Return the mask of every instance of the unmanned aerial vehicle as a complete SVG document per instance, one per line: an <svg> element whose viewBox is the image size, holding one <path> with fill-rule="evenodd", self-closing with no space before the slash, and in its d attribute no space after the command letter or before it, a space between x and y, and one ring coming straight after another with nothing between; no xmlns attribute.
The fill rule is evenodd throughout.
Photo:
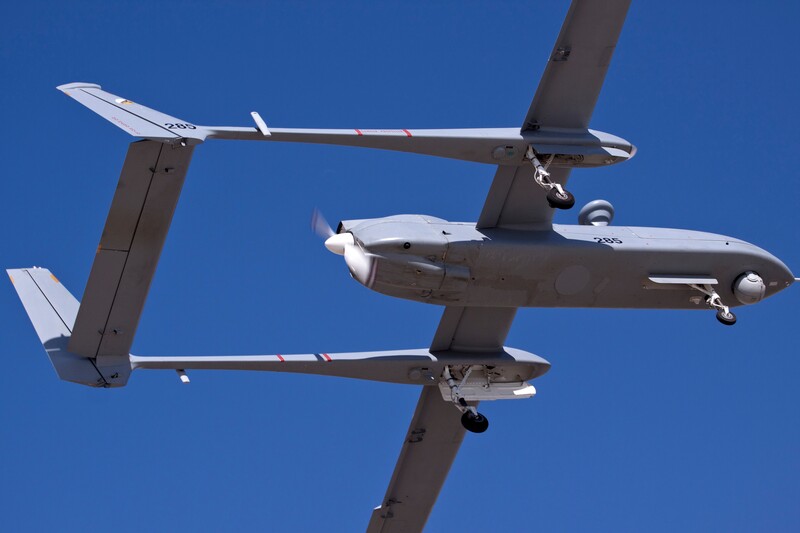
<svg viewBox="0 0 800 533"><path fill-rule="evenodd" d="M136 369L172 369L187 383L187 371L203 369L257 370L337 376L420 386L421 394L385 496L371 514L368 532L419 531L424 527L466 431L482 433L490 423L477 409L480 401L532 398L536 391L529 382L547 372L551 364L535 354L503 345L518 307L530 307L710 310L726 326L737 321L731 308L758 303L793 284L795 277L780 260L759 247L729 236L679 229L612 226L612 204L602 200L589 201L579 212L577 225L553 224L554 211L572 208L576 200L567 187L572 170L615 165L634 157L637 149L626 139L588 127L628 9L629 0L573 0L527 114L518 127L469 129L285 129L269 127L258 113L253 112L254 127L203 126L156 111L87 83L69 83L58 89L138 139L130 145L83 296L79 303L46 268L20 268L7 271L60 379L95 387L122 387ZM429 348L370 352L231 356L137 356L129 354L139 320L195 147L210 139L319 143L416 153L493 165L496 171L477 222L452 222L425 214L342 221L333 229L316 213L312 224L331 252L341 255L352 277L373 292L443 307L445 311Z"/></svg>

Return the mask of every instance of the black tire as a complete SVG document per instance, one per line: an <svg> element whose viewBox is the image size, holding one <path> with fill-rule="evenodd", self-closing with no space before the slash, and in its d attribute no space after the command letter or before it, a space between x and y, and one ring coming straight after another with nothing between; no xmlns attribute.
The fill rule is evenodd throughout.
<svg viewBox="0 0 800 533"><path fill-rule="evenodd" d="M716 314L717 320L723 324L729 326L735 324L737 320L735 314L729 311L727 314L722 310L718 310Z"/></svg>
<svg viewBox="0 0 800 533"><path fill-rule="evenodd" d="M474 415L469 410L461 416L461 422L464 428L469 431L475 433L483 433L488 429L489 423L487 418L481 414Z"/></svg>
<svg viewBox="0 0 800 533"><path fill-rule="evenodd" d="M563 196L557 189L553 188L547 194L547 200L550 207L565 210L572 208L575 203L575 199L571 192L565 190Z"/></svg>

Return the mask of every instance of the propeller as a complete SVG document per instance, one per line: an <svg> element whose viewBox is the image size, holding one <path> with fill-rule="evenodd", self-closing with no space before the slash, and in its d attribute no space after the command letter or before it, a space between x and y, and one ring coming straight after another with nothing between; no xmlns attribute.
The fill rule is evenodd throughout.
<svg viewBox="0 0 800 533"><path fill-rule="evenodd" d="M361 283L367 287L371 287L374 282L376 273L376 257L367 253L359 246L353 242L349 243L344 246L344 259L352 275ZM354 242L352 234L348 233L342 235L349 235ZM327 247L329 242L333 237L326 242Z"/></svg>
<svg viewBox="0 0 800 533"><path fill-rule="evenodd" d="M374 282L376 271L376 256L367 253L356 242L352 232L336 233L329 224L319 210L315 209L312 215L311 226L314 233L325 239L325 247L333 253L344 256L345 262L354 278L365 286L370 287Z"/></svg>
<svg viewBox="0 0 800 533"><path fill-rule="evenodd" d="M312 231L320 237L327 239L335 234L334 230L332 228L319 210L315 208L312 214L311 225Z"/></svg>

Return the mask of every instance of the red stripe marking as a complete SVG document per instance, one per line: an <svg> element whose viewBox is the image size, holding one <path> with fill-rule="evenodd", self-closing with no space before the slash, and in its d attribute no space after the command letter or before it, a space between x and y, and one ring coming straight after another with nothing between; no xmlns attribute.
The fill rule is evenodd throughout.
<svg viewBox="0 0 800 533"><path fill-rule="evenodd" d="M326 361L330 362L332 360L330 356L326 353L325 353L320 354L325 358Z"/></svg>
<svg viewBox="0 0 800 533"><path fill-rule="evenodd" d="M412 134L406 129L401 130L409 137L412 137Z"/></svg>
<svg viewBox="0 0 800 533"><path fill-rule="evenodd" d="M277 356L280 362L284 362L286 360L279 354L277 354Z"/></svg>
<svg viewBox="0 0 800 533"><path fill-rule="evenodd" d="M363 136L363 134L360 129L355 129L355 131L359 136Z"/></svg>

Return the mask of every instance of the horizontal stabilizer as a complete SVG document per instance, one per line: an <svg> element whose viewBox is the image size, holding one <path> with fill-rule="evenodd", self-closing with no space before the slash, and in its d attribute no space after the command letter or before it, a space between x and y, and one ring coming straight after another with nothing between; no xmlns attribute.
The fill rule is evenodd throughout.
<svg viewBox="0 0 800 533"><path fill-rule="evenodd" d="M57 88L129 134L141 138L149 139L161 142L195 144L204 141L209 133L207 129L177 118L164 114L129 100L104 91L96 84L78 82L62 85Z"/></svg>
<svg viewBox="0 0 800 533"><path fill-rule="evenodd" d="M115 361L113 365L98 366L95 361L71 352L67 348L80 304L47 268L8 269L7 272L40 339L59 377L64 380L96 387L116 387L125 385L131 370L129 361Z"/></svg>
<svg viewBox="0 0 800 533"><path fill-rule="evenodd" d="M174 213L194 148L171 145L145 140L130 145L92 267L69 346L72 352L91 358L119 357L127 360L139 320Z"/></svg>

